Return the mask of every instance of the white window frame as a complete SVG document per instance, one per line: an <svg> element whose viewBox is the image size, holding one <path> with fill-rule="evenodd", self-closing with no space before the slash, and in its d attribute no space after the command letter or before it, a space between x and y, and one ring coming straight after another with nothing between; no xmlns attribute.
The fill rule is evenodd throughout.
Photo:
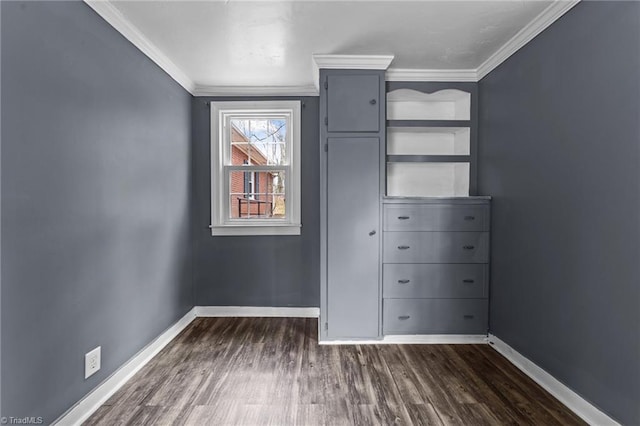
<svg viewBox="0 0 640 426"><path fill-rule="evenodd" d="M301 130L301 101L220 101L211 103L211 231L213 236L242 235L301 235L301 190L300 185L301 175L300 162ZM286 165L268 166L263 165L249 166L230 166L231 151L230 132L225 130L225 124L232 118L246 116L257 117L270 115L286 115L288 119L286 150ZM231 218L229 208L230 190L229 171L240 171L255 172L275 170L284 170L286 178L285 195L285 219Z"/></svg>

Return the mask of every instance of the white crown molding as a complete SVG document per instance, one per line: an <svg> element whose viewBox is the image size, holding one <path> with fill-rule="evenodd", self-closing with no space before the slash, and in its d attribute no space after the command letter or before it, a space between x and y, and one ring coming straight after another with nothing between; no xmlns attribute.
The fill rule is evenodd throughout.
<svg viewBox="0 0 640 426"><path fill-rule="evenodd" d="M391 68L386 71L386 81L399 81L442 82L477 82L478 78L477 69L399 69Z"/></svg>
<svg viewBox="0 0 640 426"><path fill-rule="evenodd" d="M280 317L303 318L319 318L319 307L261 307L239 306L196 306L194 309L198 317Z"/></svg>
<svg viewBox="0 0 640 426"><path fill-rule="evenodd" d="M491 347L506 358L510 362L581 418L591 425L608 426L619 426L619 423L615 421L547 372L518 352L496 336L489 334L488 340Z"/></svg>
<svg viewBox="0 0 640 426"><path fill-rule="evenodd" d="M325 54L312 54L313 72L313 79L315 87L319 92L319 69L363 69L386 70L394 59L394 55L359 55Z"/></svg>
<svg viewBox="0 0 640 426"><path fill-rule="evenodd" d="M428 335L386 335L381 339L365 339L361 340L355 339L350 339L320 340L318 343L322 345L348 345L381 344L488 344L487 335L446 335L430 334Z"/></svg>
<svg viewBox="0 0 640 426"><path fill-rule="evenodd" d="M99 408L119 389L132 377L146 365L158 353L169 343L196 318L195 309L192 309L173 325L119 368L110 376L79 401L65 413L52 423L55 426L80 425L86 420Z"/></svg>
<svg viewBox="0 0 640 426"><path fill-rule="evenodd" d="M479 66L477 70L477 80L479 81L548 27L577 4L581 0L556 0L546 8L537 16Z"/></svg>
<svg viewBox="0 0 640 426"><path fill-rule="evenodd" d="M121 12L107 0L84 0L84 2L142 52L153 61L188 92L192 94L195 87L194 82L166 55L145 36L142 32L123 16Z"/></svg>
<svg viewBox="0 0 640 426"><path fill-rule="evenodd" d="M394 55L351 55L329 54L313 54L312 57L314 62L318 68L333 69L367 69L386 70L389 66L394 58Z"/></svg>
<svg viewBox="0 0 640 426"><path fill-rule="evenodd" d="M318 91L314 85L298 86L208 86L196 85L192 93L195 96L318 96Z"/></svg>

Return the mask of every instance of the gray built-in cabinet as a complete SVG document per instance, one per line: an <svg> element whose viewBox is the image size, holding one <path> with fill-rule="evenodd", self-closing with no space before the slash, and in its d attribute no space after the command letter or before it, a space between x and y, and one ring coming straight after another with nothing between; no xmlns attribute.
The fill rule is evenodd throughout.
<svg viewBox="0 0 640 426"><path fill-rule="evenodd" d="M385 130L384 85L384 71L320 70L321 166L321 231L322 235L321 258L322 278L320 336L326 339L340 339L377 338L380 334L380 292L381 224L380 199L382 184L381 168L384 161L384 154L381 148Z"/></svg>
<svg viewBox="0 0 640 426"><path fill-rule="evenodd" d="M479 197L443 199L394 199L388 198L384 200L383 264L383 334L483 334L487 332L488 310L489 212L488 199Z"/></svg>
<svg viewBox="0 0 640 426"><path fill-rule="evenodd" d="M477 87L470 83L385 83L384 71L320 69L321 170L321 285L320 340L380 339L385 335L412 334L486 334L488 327L490 197L475 197L476 151Z"/></svg>

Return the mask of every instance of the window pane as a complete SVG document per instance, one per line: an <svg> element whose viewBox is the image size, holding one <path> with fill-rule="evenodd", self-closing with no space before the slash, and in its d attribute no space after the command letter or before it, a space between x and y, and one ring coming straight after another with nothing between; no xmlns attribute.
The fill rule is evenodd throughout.
<svg viewBox="0 0 640 426"><path fill-rule="evenodd" d="M286 217L285 204L285 170L271 171L262 171L251 168L250 171L230 171L229 182L230 182L229 211L230 218L237 219L281 219Z"/></svg>
<svg viewBox="0 0 640 426"><path fill-rule="evenodd" d="M275 117L271 118L234 118L230 120L231 124L230 128L231 154L231 164L238 165L246 161L251 165L282 165L287 164L286 151L287 130L288 124L286 117Z"/></svg>

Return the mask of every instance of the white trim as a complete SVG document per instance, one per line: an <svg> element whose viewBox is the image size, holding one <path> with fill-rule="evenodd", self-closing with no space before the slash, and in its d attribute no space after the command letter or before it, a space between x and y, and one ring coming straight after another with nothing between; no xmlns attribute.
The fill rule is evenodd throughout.
<svg viewBox="0 0 640 426"><path fill-rule="evenodd" d="M394 58L394 55L352 55L330 54L313 54L312 56L314 63L318 68L331 69L367 69L386 70Z"/></svg>
<svg viewBox="0 0 640 426"><path fill-rule="evenodd" d="M478 82L507 59L548 27L577 4L581 0L556 0L546 8L537 16L480 65L477 70L477 74Z"/></svg>
<svg viewBox="0 0 640 426"><path fill-rule="evenodd" d="M79 401L52 424L60 426L73 425L79 425L87 419L115 393L120 388L134 375L141 369L159 352L196 318L196 308L192 309L177 322L144 348L118 369L109 377Z"/></svg>
<svg viewBox="0 0 640 426"><path fill-rule="evenodd" d="M430 335L386 335L381 339L362 339L364 340L351 339L321 340L318 344L325 345L346 345L369 344L487 344L487 335L443 335L434 334Z"/></svg>
<svg viewBox="0 0 640 426"><path fill-rule="evenodd" d="M272 225L268 226L262 226L246 225L244 226L211 226L212 236L243 236L266 235L301 235L301 229L302 225L288 225L276 226Z"/></svg>
<svg viewBox="0 0 640 426"><path fill-rule="evenodd" d="M196 85L192 94L195 96L318 96L319 92L314 85L289 86L218 86Z"/></svg>
<svg viewBox="0 0 640 426"><path fill-rule="evenodd" d="M386 81L405 81L448 82L478 82L478 74L476 69L399 69L391 68L386 71Z"/></svg>
<svg viewBox="0 0 640 426"><path fill-rule="evenodd" d="M319 91L319 69L363 69L386 70L394 59L394 55L352 55L330 54L312 54L313 72L313 79L315 88Z"/></svg>
<svg viewBox="0 0 640 426"><path fill-rule="evenodd" d="M491 347L506 358L510 362L533 380L577 415L589 424L601 426L610 425L620 425L615 421L561 382L497 337L489 333L488 341Z"/></svg>
<svg viewBox="0 0 640 426"><path fill-rule="evenodd" d="M185 72L181 69L163 52L144 35L139 29L123 16L121 12L108 0L83 0L90 7L108 23L125 37L129 41L154 62L172 78L186 90L192 94L196 84L189 78Z"/></svg>
<svg viewBox="0 0 640 426"><path fill-rule="evenodd" d="M262 307L240 306L197 306L194 308L197 317L280 317L303 318L319 318L319 307Z"/></svg>

